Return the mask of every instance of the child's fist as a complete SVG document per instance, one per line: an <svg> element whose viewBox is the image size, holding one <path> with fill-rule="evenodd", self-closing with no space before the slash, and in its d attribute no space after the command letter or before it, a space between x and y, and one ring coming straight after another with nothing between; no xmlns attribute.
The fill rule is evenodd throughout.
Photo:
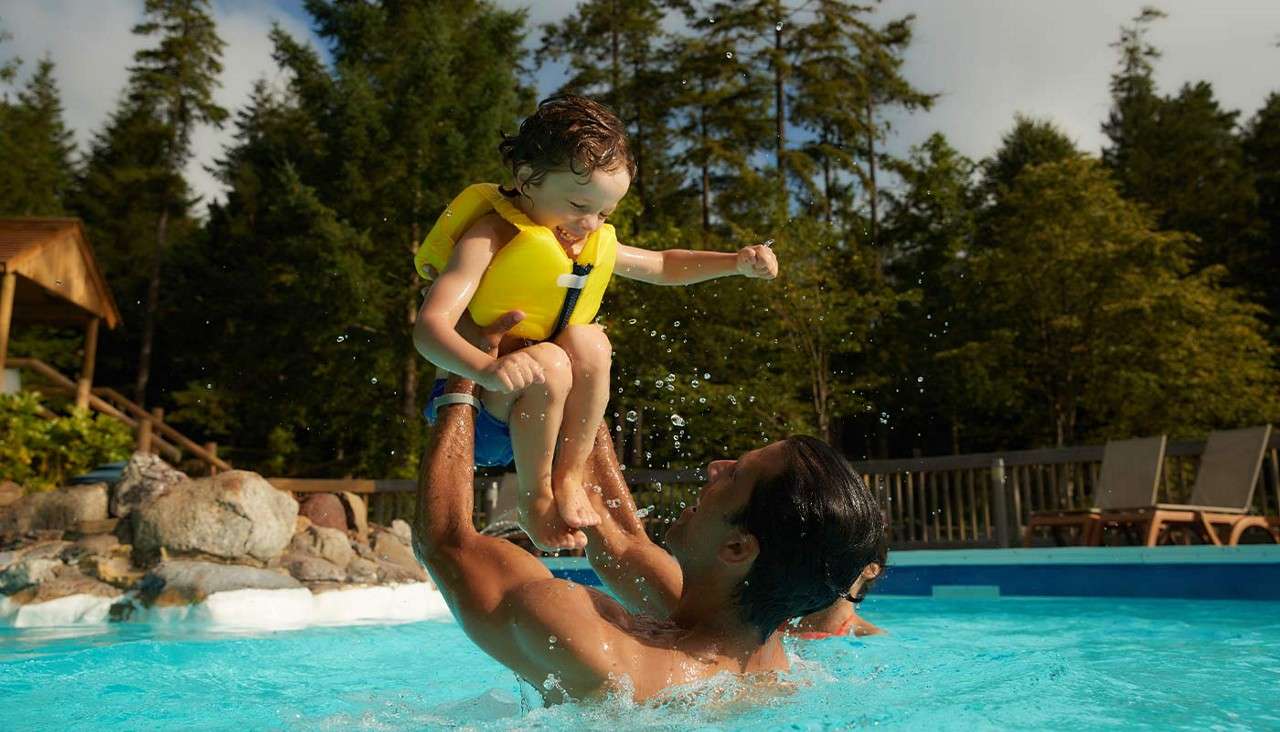
<svg viewBox="0 0 1280 732"><path fill-rule="evenodd" d="M523 350L519 350L496 359L484 372L482 386L489 391L506 394L516 392L536 383L543 383L545 379L544 370L537 360Z"/></svg>
<svg viewBox="0 0 1280 732"><path fill-rule="evenodd" d="M746 277L764 279L774 279L778 273L778 264L776 256L771 247L764 245L750 245L739 250L737 254L737 272Z"/></svg>

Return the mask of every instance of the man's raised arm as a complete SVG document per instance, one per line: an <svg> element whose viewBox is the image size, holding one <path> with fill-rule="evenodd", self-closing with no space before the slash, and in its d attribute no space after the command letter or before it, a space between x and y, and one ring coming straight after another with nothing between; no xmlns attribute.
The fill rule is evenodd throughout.
<svg viewBox="0 0 1280 732"><path fill-rule="evenodd" d="M636 506L619 466L607 426L602 423L587 465L587 484L600 486L601 492L588 491L592 506L602 518L601 524L585 529L588 538L587 553L594 569L616 597L632 610L659 617L667 617L675 608L682 591L682 572L674 557L650 540L641 521L636 515Z"/></svg>

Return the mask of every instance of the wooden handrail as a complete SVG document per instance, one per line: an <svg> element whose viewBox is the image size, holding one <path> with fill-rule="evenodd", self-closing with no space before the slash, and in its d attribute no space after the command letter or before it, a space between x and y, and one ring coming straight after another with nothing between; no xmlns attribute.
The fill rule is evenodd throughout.
<svg viewBox="0 0 1280 732"><path fill-rule="evenodd" d="M232 466L205 448L186 437L162 420L154 420L148 412L129 400L117 391L109 387L96 387L91 391L95 394L103 395L113 400L126 410L143 420L151 420L156 431L168 438L185 450L210 465L224 471L232 470Z"/></svg>
<svg viewBox="0 0 1280 732"><path fill-rule="evenodd" d="M29 358L10 358L7 362L16 368L25 368L35 372L49 380L60 390L75 392L77 387L76 383L39 359ZM93 393L88 396L88 406L123 423L131 429L137 430L140 422ZM182 452L180 448L159 437L154 437L152 441L160 453L176 462L181 459ZM143 411L144 418L149 420L150 416Z"/></svg>

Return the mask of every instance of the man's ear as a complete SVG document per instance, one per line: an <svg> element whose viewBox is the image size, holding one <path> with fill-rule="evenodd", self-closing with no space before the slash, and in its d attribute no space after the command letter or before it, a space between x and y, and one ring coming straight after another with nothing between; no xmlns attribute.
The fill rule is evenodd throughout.
<svg viewBox="0 0 1280 732"><path fill-rule="evenodd" d="M744 573L759 555L759 546L757 538L752 534L735 527L726 537L718 552L719 559L728 565L742 567Z"/></svg>

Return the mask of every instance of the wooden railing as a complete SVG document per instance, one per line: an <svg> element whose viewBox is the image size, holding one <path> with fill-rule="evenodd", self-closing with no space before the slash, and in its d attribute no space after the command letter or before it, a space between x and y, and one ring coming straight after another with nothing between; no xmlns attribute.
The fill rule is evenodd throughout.
<svg viewBox="0 0 1280 732"><path fill-rule="evenodd" d="M181 462L186 454L205 464L211 473L233 469L230 464L217 456L217 444L211 442L201 446L164 422L164 410L157 408L147 411L113 389L98 386L89 393L87 400L89 408L118 420L128 426L136 435L135 446L138 451L156 453L175 463ZM43 378L53 391L75 393L78 384L41 360L30 358L12 358L7 360L7 364L17 368L27 369Z"/></svg>
<svg viewBox="0 0 1280 732"><path fill-rule="evenodd" d="M1029 516L1037 511L1090 507L1099 478L1103 445L1064 448L858 462L854 466L873 490L887 520L891 546L896 549L1017 546ZM624 474L653 537L660 540L666 527L697 494L697 488L706 480L702 469L660 470L629 468ZM384 524L395 518L411 519L414 511L413 480L382 480L297 481L270 479L280 488L297 492L353 491L367 496L371 519ZM1185 502L1189 497L1204 444L1199 441L1169 442L1158 499L1163 502ZM1257 514L1274 515L1280 511L1280 435L1273 435L1265 455L1252 509ZM476 515L479 526L486 522L495 478L476 478Z"/></svg>

